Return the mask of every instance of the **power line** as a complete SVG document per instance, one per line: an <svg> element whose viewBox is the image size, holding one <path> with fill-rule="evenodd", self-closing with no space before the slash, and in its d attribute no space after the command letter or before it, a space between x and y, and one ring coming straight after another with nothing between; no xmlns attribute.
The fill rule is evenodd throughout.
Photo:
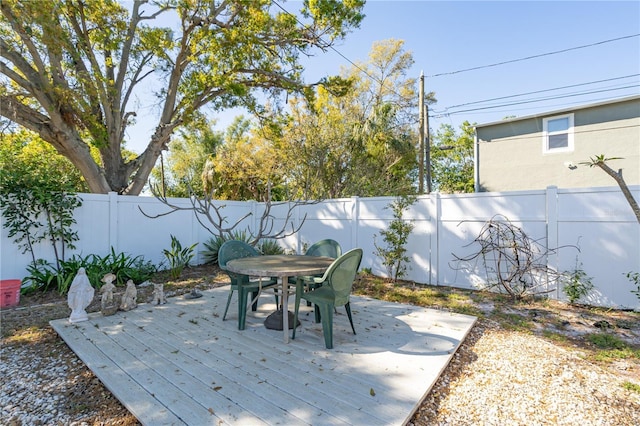
<svg viewBox="0 0 640 426"><path fill-rule="evenodd" d="M570 51L582 49L595 46L613 42L631 38L640 36L640 33L602 41L589 44L560 50L516 59L485 65L468 68L455 71L442 73L427 76L425 77L430 78L456 74L471 71L503 65L518 62L561 53L565 53Z"/></svg>
<svg viewBox="0 0 640 426"><path fill-rule="evenodd" d="M519 105L538 102L549 100L559 99L578 96L582 96L591 94L607 92L626 89L631 88L640 87L640 83L635 85L626 86L613 89L608 89L596 90L571 94L560 95L556 96L542 98L502 104L483 107L474 108L443 113L439 115L435 115L434 118L439 118L452 115L459 114L465 112L469 112L503 107L508 106Z"/></svg>
<svg viewBox="0 0 640 426"><path fill-rule="evenodd" d="M328 43L320 36L314 33L313 33L320 41L328 45L328 48L333 51L345 60L354 67L373 80L380 84L384 86L384 82L380 80L376 77L368 73L368 71L362 68L344 55L334 47ZM287 10L276 1L272 0L271 3L274 4L285 13L293 17L299 25L305 26L305 24L300 21L297 16L293 14ZM392 87L391 91L400 96Z"/></svg>
<svg viewBox="0 0 640 426"><path fill-rule="evenodd" d="M587 48L640 36L640 33L638 33L588 44L516 59L485 65L468 68L450 72L436 74L425 76L428 78L450 75L508 64L567 52ZM439 118L456 114L523 104L541 102L547 100L566 98L629 88L638 87L638 85L634 85L619 88L598 90L589 92L578 93L517 102L444 113L437 115L429 115L429 117L435 118ZM478 101L467 103L445 108L445 112L453 108L486 102L500 100L563 89L633 77L640 75L639 73L631 75L561 87L490 99L483 101ZM314 35L330 49L369 78L385 87L385 83L374 76L340 52L340 51L328 43L320 36L314 33ZM305 26L297 17L286 9L275 0L271 0L271 3L281 10L295 19L298 24ZM390 90L397 95L402 96L391 86Z"/></svg>
<svg viewBox="0 0 640 426"><path fill-rule="evenodd" d="M634 77L640 76L640 74L632 74L627 76L615 77L611 78L564 86L558 87L556 88L546 89L505 96L476 101L455 105L450 106L445 108L441 111L433 111L436 113L443 113L450 109L471 105L488 102L530 95L565 89L588 85L624 79Z"/></svg>

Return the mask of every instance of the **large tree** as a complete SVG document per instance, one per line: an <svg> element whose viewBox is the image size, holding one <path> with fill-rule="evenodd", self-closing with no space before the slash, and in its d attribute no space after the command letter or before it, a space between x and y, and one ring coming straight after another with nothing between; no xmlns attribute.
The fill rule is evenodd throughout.
<svg viewBox="0 0 640 426"><path fill-rule="evenodd" d="M256 91L275 97L282 91L310 95L313 84L304 84L298 55L312 53L314 48L327 49L361 22L364 0L305 0L297 16L283 11L279 3L268 0L140 0L125 4L112 0L2 0L0 30L0 114L12 122L34 131L79 169L92 192L103 193L114 191L124 194L137 194L142 190L161 151L166 150L175 129L190 122L195 112L207 105L216 110L241 105L257 110ZM159 119L143 153L130 161L122 153L126 130L136 115L133 99L149 89L140 84L152 76L162 81L162 88L156 95ZM101 159L97 162L90 155L90 146L98 147ZM173 28L165 26L167 22L176 22Z"/></svg>
<svg viewBox="0 0 640 426"><path fill-rule="evenodd" d="M367 62L359 63L344 71L343 77L351 82L351 88L345 96L338 96L320 87L314 104L310 105L304 102L292 102L291 122L284 134L284 143L281 156L289 156L288 184L294 188L299 198L330 198L352 196L398 195L416 192L415 183L417 176L417 152L416 148L417 110L416 79L406 76L413 62L412 54L404 50L404 41L391 39L374 43Z"/></svg>

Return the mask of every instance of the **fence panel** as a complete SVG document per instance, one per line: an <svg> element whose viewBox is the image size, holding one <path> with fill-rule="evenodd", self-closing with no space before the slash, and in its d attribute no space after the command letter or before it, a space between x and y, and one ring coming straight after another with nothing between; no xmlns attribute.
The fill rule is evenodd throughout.
<svg viewBox="0 0 640 426"><path fill-rule="evenodd" d="M469 255L478 249L472 243L485 223L497 214L505 216L532 238L551 248L569 246L548 258L548 264L559 270L572 270L577 266L591 276L597 289L589 300L592 304L640 309L639 301L631 292L634 288L623 274L631 271L640 272L640 227L618 187L569 189L551 187L546 190L502 193L448 194L421 195L403 217L415 225L407 245L410 267L406 277L419 283L474 288L486 281L486 274L482 264L455 265L453 253L460 256ZM72 253L107 255L111 248L134 256L141 255L157 264L165 260L161 250L170 248L170 236L175 235L183 246L207 241L212 236L189 209L151 219L142 214L159 215L169 211L168 207L154 198L112 195L82 194L83 204L76 212L76 229L80 238L75 251L66 253L67 259ZM374 274L386 276L387 272L376 252L375 244L384 245L380 233L393 219L393 211L389 207L394 197L358 198L354 197L298 206L290 219L296 227L305 219L301 231L281 241L284 248L301 254L307 246L320 239L329 238L337 240L345 251L355 247L363 248L362 267L371 269ZM239 228L255 233L264 207L262 203L226 201L214 204L220 208L223 226L230 226L241 220ZM3 226L0 243L0 279L23 278L31 259L30 254L21 254ZM273 230L281 229L290 207L287 203L273 207ZM54 261L53 252L47 243L35 246L36 257ZM186 209L192 207L189 199L169 199L171 203ZM197 249L196 263L203 263L201 243ZM632 188L635 198L640 200L640 185ZM205 226L216 232L206 218L201 218ZM558 289L552 296L562 299L564 294ZM570 246L579 246L580 253Z"/></svg>

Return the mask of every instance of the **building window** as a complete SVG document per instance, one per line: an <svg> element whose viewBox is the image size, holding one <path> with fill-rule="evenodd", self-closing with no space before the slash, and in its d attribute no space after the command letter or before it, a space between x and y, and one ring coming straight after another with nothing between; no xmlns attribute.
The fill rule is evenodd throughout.
<svg viewBox="0 0 640 426"><path fill-rule="evenodd" d="M543 153L549 153L573 151L574 147L573 144L574 118L573 114L569 114L565 115L546 118L543 119Z"/></svg>

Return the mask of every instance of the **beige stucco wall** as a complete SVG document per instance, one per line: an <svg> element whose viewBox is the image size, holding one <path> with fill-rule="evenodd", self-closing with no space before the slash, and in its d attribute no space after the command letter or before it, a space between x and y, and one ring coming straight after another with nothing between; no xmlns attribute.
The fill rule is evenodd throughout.
<svg viewBox="0 0 640 426"><path fill-rule="evenodd" d="M573 152L543 153L542 125L544 117L552 117L563 113L556 113L519 120L477 127L479 166L479 182L481 191L505 191L542 189L552 185L561 188L615 186L616 182L601 170L578 164L603 153L607 157L625 157L607 163L616 170L622 168L625 181L630 185L640 185L640 98L634 100L574 110L574 148ZM575 170L569 169L565 163L572 163L578 166Z"/></svg>

